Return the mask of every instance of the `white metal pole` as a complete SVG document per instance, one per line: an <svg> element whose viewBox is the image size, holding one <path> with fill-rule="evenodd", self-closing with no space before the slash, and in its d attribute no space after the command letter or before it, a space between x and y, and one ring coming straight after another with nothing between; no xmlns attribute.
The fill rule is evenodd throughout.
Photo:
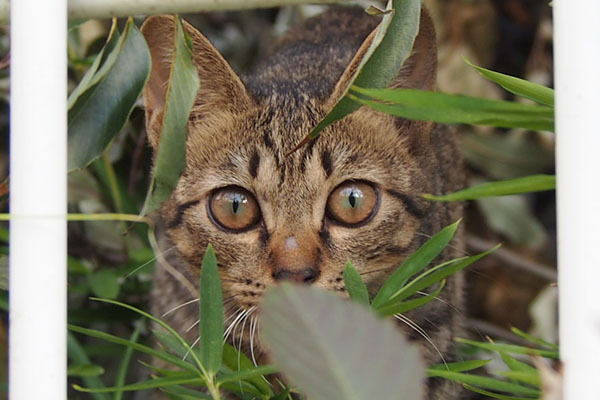
<svg viewBox="0 0 600 400"><path fill-rule="evenodd" d="M10 272L9 396L11 400L66 400L66 395L66 203L66 163L67 123L66 119L67 73L67 0L40 1L36 0L11 1L11 56L10 79L11 88L10 181Z"/></svg>
<svg viewBox="0 0 600 400"><path fill-rule="evenodd" d="M599 398L598 383L600 371L600 256L598 239L600 224L600 73L600 2L596 0L554 0L554 44L555 66L557 156L558 253L559 269L559 306L561 359L564 363L564 400L575 400Z"/></svg>

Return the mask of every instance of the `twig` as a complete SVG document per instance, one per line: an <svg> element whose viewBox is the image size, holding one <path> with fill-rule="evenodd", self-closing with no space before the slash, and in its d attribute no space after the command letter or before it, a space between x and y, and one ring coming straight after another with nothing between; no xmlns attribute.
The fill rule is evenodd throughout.
<svg viewBox="0 0 600 400"><path fill-rule="evenodd" d="M489 257L496 257L505 262L507 266L513 267L537 276L552 282L556 282L558 278L555 269L547 265L526 259L511 251L504 248L499 248ZM478 252L487 250L496 244L472 235L467 235L467 243L468 247Z"/></svg>
<svg viewBox="0 0 600 400"><path fill-rule="evenodd" d="M68 19L108 18L117 17L124 17L132 15L152 15L168 13L189 13L234 10L258 8L269 8L279 6L306 3L306 0L174 0L170 1L158 0L68 0ZM0 23L6 23L9 19L10 0L0 0ZM311 0L311 4L323 4L349 2L349 0Z"/></svg>

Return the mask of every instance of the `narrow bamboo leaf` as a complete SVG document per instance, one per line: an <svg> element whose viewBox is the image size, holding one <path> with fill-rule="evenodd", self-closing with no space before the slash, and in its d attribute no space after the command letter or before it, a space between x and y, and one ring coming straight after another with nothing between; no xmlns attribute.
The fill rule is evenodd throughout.
<svg viewBox="0 0 600 400"><path fill-rule="evenodd" d="M118 368L114 386L118 388L124 386L126 379L130 361L133 353L133 347L127 347L124 353ZM142 329L143 325L142 321L137 321L136 326L129 339L130 342L137 342ZM121 400L123 395L122 391L116 391L113 397L113 400Z"/></svg>
<svg viewBox="0 0 600 400"><path fill-rule="evenodd" d="M387 9L383 14L382 21L371 45L364 57L354 77L347 87L344 95L321 122L311 131L298 147L319 136L322 130L327 126L359 108L361 104L354 101L346 96L349 88L354 84L363 87L383 88L388 85L391 80L397 76L403 63L409 56L419 29L421 0L389 0ZM393 12L387 11L393 8Z"/></svg>
<svg viewBox="0 0 600 400"><path fill-rule="evenodd" d="M515 327L511 327L511 332L530 342L538 345L541 347L553 350L559 350L559 346L555 344L546 341L542 339L529 334Z"/></svg>
<svg viewBox="0 0 600 400"><path fill-rule="evenodd" d="M541 380L539 375L537 371L533 372L527 371L529 372L521 371L499 371L494 373L496 374L508 378L509 380L518 382L533 386L540 388L541 386Z"/></svg>
<svg viewBox="0 0 600 400"><path fill-rule="evenodd" d="M185 146L187 135L188 118L199 88L199 79L196 68L193 62L191 44L187 41L182 24L179 18L175 18L176 32L170 75L166 97L161 139L156 159L154 173L144 208L146 213L156 210L164 200L168 198L178 181L179 177L185 166Z"/></svg>
<svg viewBox="0 0 600 400"><path fill-rule="evenodd" d="M348 261L345 268L343 272L343 276L345 284L347 290L351 300L368 306L370 302L368 291L366 286L359 273L356 269L351 262Z"/></svg>
<svg viewBox="0 0 600 400"><path fill-rule="evenodd" d="M445 285L445 280L442 280L440 285L438 289L431 293L425 296L411 300L395 302L397 301L392 300L376 310L379 315L383 317L391 316L397 314L401 314L416 308L421 307L427 304L436 298L441 292Z"/></svg>
<svg viewBox="0 0 600 400"><path fill-rule="evenodd" d="M460 220L443 229L431 238L407 259L403 263L385 283L374 298L372 307L376 310L385 303L396 296L408 280L411 277L425 268L444 250L453 237L460 223Z"/></svg>
<svg viewBox="0 0 600 400"><path fill-rule="evenodd" d="M150 68L150 52L141 33L130 18L124 27L124 31L115 47L104 62L92 77L85 77L87 88L80 93L72 94L73 103L68 113L68 167L70 171L87 166L92 161L100 155L125 124L149 76ZM110 45L114 39L110 39L108 43Z"/></svg>
<svg viewBox="0 0 600 400"><path fill-rule="evenodd" d="M473 386L468 384L462 384L465 388L476 393L481 394L488 397L501 400L535 400L540 398L538 397L519 397L513 396L503 395L496 393L487 391Z"/></svg>
<svg viewBox="0 0 600 400"><path fill-rule="evenodd" d="M400 290L393 299L397 301L405 299L441 281L451 275L456 273L469 266L480 259L488 255L497 249L500 245L497 246L487 251L474 256L452 260L449 262L444 263L439 266L432 268L431 273L425 274L409 283ZM386 302L384 306L389 305ZM442 266L444 268L436 268Z"/></svg>
<svg viewBox="0 0 600 400"><path fill-rule="evenodd" d="M242 352L237 350L232 346L227 343L224 343L223 348L223 364L234 372L248 370L255 368L254 363ZM262 393L268 396L272 396L273 392L271 387L267 380L261 376L253 377L247 379L248 382L252 384Z"/></svg>
<svg viewBox="0 0 600 400"><path fill-rule="evenodd" d="M263 365L249 369L243 370L236 372L222 375L217 379L217 383L220 385L224 383L231 382L244 381L248 381L253 378L274 374L278 372L277 368L273 365Z"/></svg>
<svg viewBox="0 0 600 400"><path fill-rule="evenodd" d="M457 362L442 364L435 364L428 367L426 371L433 370L440 370L456 372L464 372L473 370L484 366L488 364L491 360L471 360L467 361Z"/></svg>
<svg viewBox="0 0 600 400"><path fill-rule="evenodd" d="M554 106L554 90L539 84L515 77L490 70L484 68L473 64L468 60L464 60L467 64L474 68L486 78L498 84L508 91L518 96L520 96L548 106Z"/></svg>
<svg viewBox="0 0 600 400"><path fill-rule="evenodd" d="M72 333L68 332L67 335L67 346L69 361L80 364L92 364L84 350ZM104 384L98 376L91 376L87 377L81 377L85 385L92 388L105 388ZM108 396L105 394L101 394L92 394L92 398L95 400L108 400Z"/></svg>
<svg viewBox="0 0 600 400"><path fill-rule="evenodd" d="M102 366L93 364L73 364L68 367L67 372L67 376L72 377L96 377L104 373L104 369Z"/></svg>
<svg viewBox="0 0 600 400"><path fill-rule="evenodd" d="M554 175L533 175L526 177L494 182L484 183L462 190L450 194L439 196L428 194L423 195L426 199L437 201L461 201L470 200L488 197L500 196L527 193L550 190L554 190L556 180Z"/></svg>
<svg viewBox="0 0 600 400"><path fill-rule="evenodd" d="M212 246L209 244L204 256L201 269L200 286L200 322L199 326L200 344L200 358L210 376L218 372L222 361L223 347L224 318L222 304L221 280L220 280L216 257Z"/></svg>
<svg viewBox="0 0 600 400"><path fill-rule="evenodd" d="M291 400L291 395L290 397L291 390L290 388L286 388L286 389L277 395L270 398L269 400L284 400L289 398Z"/></svg>
<svg viewBox="0 0 600 400"><path fill-rule="evenodd" d="M113 300L108 299L94 298L90 298L93 300L116 305L123 308L128 309L137 313L153 321L157 324L163 328L170 334L178 340L188 351L191 357L201 371L203 376L207 375L204 365L200 361L196 354L196 352L192 350L191 346L171 327L167 324L158 318L144 311L125 303Z"/></svg>
<svg viewBox="0 0 600 400"><path fill-rule="evenodd" d="M211 396L205 393L182 386L175 385L164 388L160 388L160 390L169 395L171 400L214 400Z"/></svg>
<svg viewBox="0 0 600 400"><path fill-rule="evenodd" d="M118 344L133 348L133 349L165 361L172 365L185 369L191 372L196 372L196 369L190 363L183 361L179 358L165 352L159 351L153 348L112 335L99 331L80 327L73 325L68 325L68 329L71 331L87 335L88 336L98 338L109 342Z"/></svg>
<svg viewBox="0 0 600 400"><path fill-rule="evenodd" d="M479 342L461 338L456 338L456 341L476 347L491 351L496 351L509 353L514 354L526 354L530 355L534 354L553 359L558 359L558 351L538 349L521 346L517 345L507 344L503 344L489 343Z"/></svg>
<svg viewBox="0 0 600 400"><path fill-rule="evenodd" d="M536 368L530 365L518 360L504 352L499 352L504 362L511 370L516 371L533 373L538 374L538 372Z"/></svg>
<svg viewBox="0 0 600 400"><path fill-rule="evenodd" d="M421 398L423 365L416 347L408 343L391 321L379 319L366 307L349 302L334 294L310 287L281 284L269 291L263 304L262 338L272 351L274 360L284 374L312 400L336 399L357 400L387 399L410 400Z"/></svg>
<svg viewBox="0 0 600 400"><path fill-rule="evenodd" d="M450 380L489 389L502 391L508 393L527 396L539 396L541 391L518 384L491 378L468 374L439 370L427 370L427 377L439 377Z"/></svg>
<svg viewBox="0 0 600 400"><path fill-rule="evenodd" d="M93 393L108 393L118 391L136 391L169 386L185 384L192 385L204 386L205 382L203 378L201 378L194 374L189 374L184 376L173 376L161 378L157 378L124 386L118 387L101 388L97 389L91 388L85 388L75 384L73 387L77 391Z"/></svg>
<svg viewBox="0 0 600 400"><path fill-rule="evenodd" d="M403 118L430 121L447 124L462 124L483 125L510 128L523 128L537 131L541 130L554 131L554 109L547 106L524 104L513 102L487 99L411 89L366 89L357 86L353 86L348 96L357 101L379 111Z"/></svg>

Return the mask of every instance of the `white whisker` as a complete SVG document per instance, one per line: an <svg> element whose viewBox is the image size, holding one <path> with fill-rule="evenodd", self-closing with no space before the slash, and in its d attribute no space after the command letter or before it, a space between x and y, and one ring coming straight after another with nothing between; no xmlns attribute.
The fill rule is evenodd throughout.
<svg viewBox="0 0 600 400"><path fill-rule="evenodd" d="M258 316L253 316L251 317L250 326L250 348L251 358L255 366L258 366L257 363L255 356L254 349L254 338L256 330L258 320Z"/></svg>
<svg viewBox="0 0 600 400"><path fill-rule="evenodd" d="M163 314L162 313L161 318L163 318L169 314L177 310L186 306L194 303L199 302L199 299L195 298L197 299L193 299L174 307Z"/></svg>
<svg viewBox="0 0 600 400"><path fill-rule="evenodd" d="M200 336L198 336L198 338L194 341L190 347L190 349L192 349L197 345L200 340ZM182 359L184 362L188 356L190 352L190 350L188 350L184 355Z"/></svg>
<svg viewBox="0 0 600 400"><path fill-rule="evenodd" d="M443 355L438 348L434 343L431 338L424 329L423 329L417 324L413 321L407 317L401 314L395 314L394 317L401 321L421 335L434 349L438 354L445 365L447 365L446 361Z"/></svg>

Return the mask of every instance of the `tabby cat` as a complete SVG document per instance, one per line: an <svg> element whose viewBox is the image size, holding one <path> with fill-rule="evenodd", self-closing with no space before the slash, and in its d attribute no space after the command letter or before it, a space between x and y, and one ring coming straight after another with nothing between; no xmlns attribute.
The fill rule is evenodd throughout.
<svg viewBox="0 0 600 400"><path fill-rule="evenodd" d="M429 202L419 195L423 193L447 193L461 188L463 173L453 133L445 126L390 117L364 107L327 128L317 140L295 152L288 154L340 98L369 46L379 19L357 8L334 8L292 29L250 73L241 79L206 38L189 24L184 25L193 42L194 58L201 86L189 120L185 169L177 186L160 211L165 234L161 245L171 267L158 268L152 299L153 314L164 315L167 322L194 341L197 318L197 286L202 258L208 243L212 243L217 254L223 286L227 324L230 335L259 362L269 356L255 335L250 345L250 337L257 324L261 299L269 287L285 280L320 287L346 295L342 274L346 261L352 260L373 294L401 262L441 228L461 218L461 205ZM454 309L461 307L461 276L452 277L438 301L403 316L399 326L419 345L428 364L454 360L452 339L460 321ZM167 15L149 18L142 28L152 54L152 72L144 93L149 143L155 151L159 145L174 34L173 18ZM428 12L422 11L419 33L412 54L390 86L434 90L436 78L435 32ZM427 383L427 399L456 399L455 384L430 378ZM439 260L457 256L461 245L459 240Z"/></svg>

